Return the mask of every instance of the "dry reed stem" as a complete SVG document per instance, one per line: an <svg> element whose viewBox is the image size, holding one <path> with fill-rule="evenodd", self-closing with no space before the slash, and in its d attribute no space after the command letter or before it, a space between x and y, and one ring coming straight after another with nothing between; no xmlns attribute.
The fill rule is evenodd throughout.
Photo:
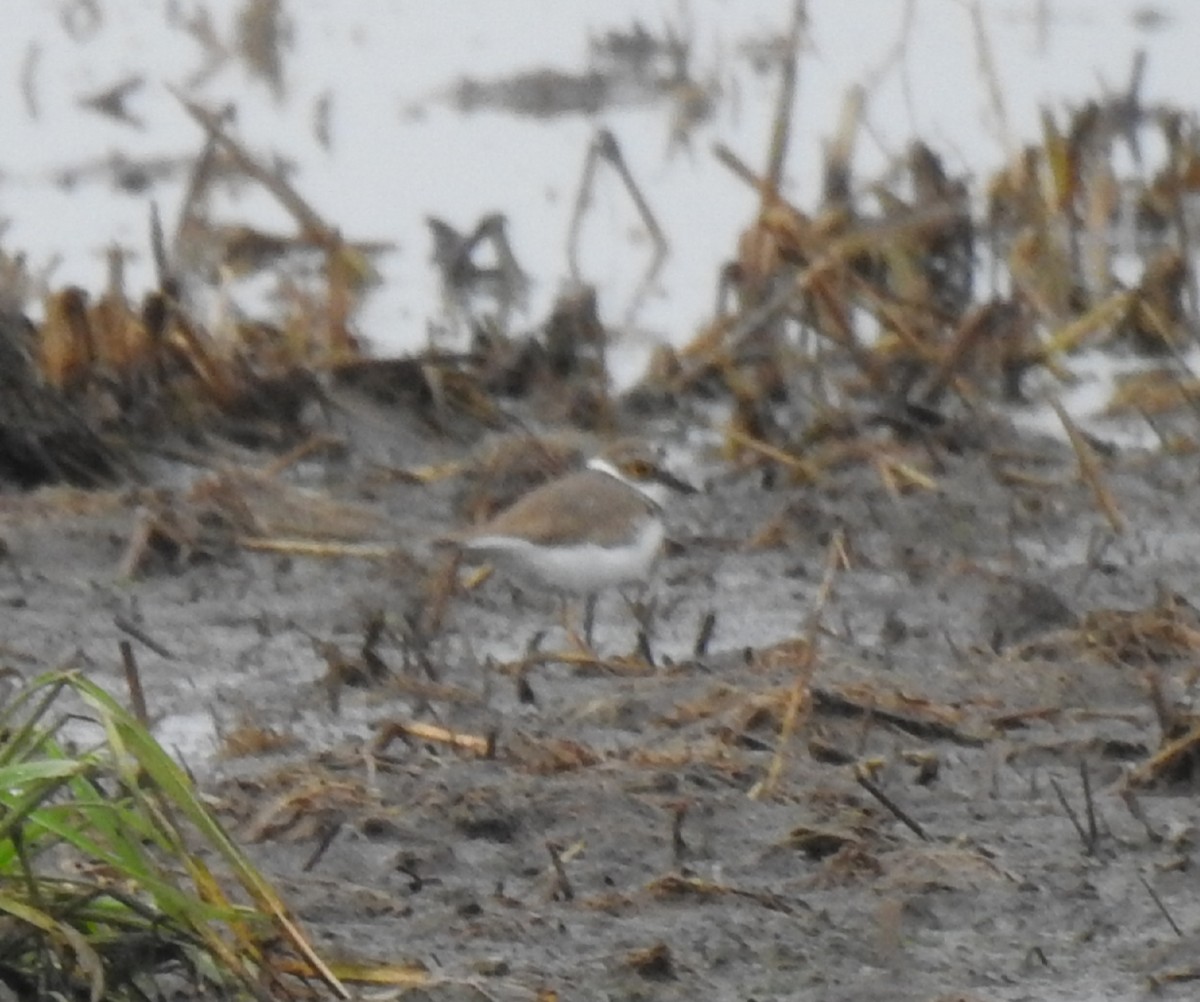
<svg viewBox="0 0 1200 1002"><path fill-rule="evenodd" d="M1011 155L1015 154L1017 147L1013 140L1002 89L984 19L982 6L979 0L972 0L966 5L971 19L979 69L985 84L992 112L995 117L1002 145Z"/></svg>
<svg viewBox="0 0 1200 1002"><path fill-rule="evenodd" d="M1112 324L1127 313L1136 298L1136 292L1122 291L1113 294L1082 315L1061 326L1037 351L1033 360L1045 364L1057 356L1065 355L1077 349L1086 337L1095 331Z"/></svg>
<svg viewBox="0 0 1200 1002"><path fill-rule="evenodd" d="M1120 791L1143 785L1153 780L1156 775L1184 754L1200 744L1200 723L1185 734L1161 747L1155 754L1125 775L1119 784Z"/></svg>
<svg viewBox="0 0 1200 1002"><path fill-rule="evenodd" d="M243 173L263 186L294 219L304 234L327 247L336 246L340 241L336 233L281 175L265 167L236 140L225 131L222 117L195 103L173 88L168 87L185 109L216 143L223 148Z"/></svg>
<svg viewBox="0 0 1200 1002"><path fill-rule="evenodd" d="M802 33L807 22L807 5L805 0L794 0L792 18L788 37L787 54L783 62L779 97L773 122L766 175L766 182L770 191L778 191L782 180L796 95L797 67Z"/></svg>
<svg viewBox="0 0 1200 1002"><path fill-rule="evenodd" d="M456 749L469 751L482 757L488 756L493 751L493 743L487 738L420 721L403 721L398 719L386 721L380 725L379 732L372 746L373 753L378 754L382 752L398 737L445 744Z"/></svg>
<svg viewBox="0 0 1200 1002"><path fill-rule="evenodd" d="M822 472L817 465L734 427L730 427L725 433L731 444L745 448L785 467L804 478L805 482L816 483L821 479Z"/></svg>
<svg viewBox="0 0 1200 1002"><path fill-rule="evenodd" d="M1064 428L1077 457L1082 478L1092 491L1098 506L1115 533L1123 534L1125 529L1125 520L1115 500L1105 482L1097 457L1078 427L1066 412L1058 400L1054 399L1051 404Z"/></svg>
<svg viewBox="0 0 1200 1002"><path fill-rule="evenodd" d="M344 440L339 436L324 434L316 434L309 437L290 450L273 460L262 469L262 475L269 479L274 478L299 461L316 452L330 447L344 445Z"/></svg>
<svg viewBox="0 0 1200 1002"><path fill-rule="evenodd" d="M774 791L781 775L787 749L800 723L803 709L805 720L811 707L811 685L817 662L816 655L817 636L823 610L829 599L838 569L850 567L845 547L844 533L839 529L831 539L827 552L823 579L806 625L804 654L800 659L781 726L775 752L766 776L752 787L749 793L751 799L761 799Z"/></svg>
<svg viewBox="0 0 1200 1002"><path fill-rule="evenodd" d="M403 548L395 545L327 542L299 539L238 537L236 543L244 549L260 552L283 553L299 556L333 558L348 557L358 559L388 561L404 553Z"/></svg>

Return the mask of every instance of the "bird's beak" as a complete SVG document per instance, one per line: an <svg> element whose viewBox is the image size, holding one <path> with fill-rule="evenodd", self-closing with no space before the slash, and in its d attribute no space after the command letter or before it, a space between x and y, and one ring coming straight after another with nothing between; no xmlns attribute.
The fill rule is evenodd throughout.
<svg viewBox="0 0 1200 1002"><path fill-rule="evenodd" d="M681 494L692 495L699 493L698 488L686 481L661 468L657 468L652 476L655 481Z"/></svg>

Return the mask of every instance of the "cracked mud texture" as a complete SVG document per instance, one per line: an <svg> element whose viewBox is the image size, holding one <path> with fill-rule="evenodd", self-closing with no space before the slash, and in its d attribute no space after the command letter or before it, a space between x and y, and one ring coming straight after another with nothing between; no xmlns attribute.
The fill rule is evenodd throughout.
<svg viewBox="0 0 1200 1002"><path fill-rule="evenodd" d="M635 619L615 594L600 600L595 637L600 663L518 662L540 630L543 652L564 647L555 597L517 591L497 576L453 599L439 633L419 641L404 631L436 560L425 541L454 525L458 480L423 485L379 478L377 462L410 468L459 457L463 449L415 432L358 429L346 457L306 463L281 479L362 509L378 542L401 544L412 557L387 561L257 553L240 547L150 562L130 581L118 576L146 489L90 495L59 491L0 495L0 660L30 675L78 651L89 674L122 692L116 616L132 622L174 655L170 660L134 643L158 737L182 754L328 957L421 962L435 978L411 999L532 999L545 988L565 999L1073 1000L1143 998L1152 979L1195 964L1200 892L1194 860L1199 803L1188 770L1125 800L1120 779L1161 745L1149 679L1176 708L1191 704L1200 622L1191 609L1200 557L1196 462L1130 451L1106 457L1105 472L1125 526L1115 534L1079 477L1071 450L995 421L980 433L987 446L939 456L935 489L889 494L872 465L849 466L817 486L725 467L689 444L705 492L671 509L671 548L650 586L653 666L617 657L634 649ZM802 715L770 793L750 795L769 773L831 545L840 531L847 559L819 616L810 714ZM359 687L326 683L331 650L355 660L371 614L384 614L386 676ZM423 722L496 741L491 759L432 740L396 739L374 757L363 754L385 721ZM205 732L275 734L279 749L235 757L215 755ZM854 763L867 764L874 783L925 835L923 839L855 780ZM1159 617L1154 634L1112 628L1111 610ZM1160 998L1194 998L1195 983L1164 983ZM1089 836L1081 764L1093 791L1096 836ZM703 655L692 651L707 612L716 626Z"/></svg>

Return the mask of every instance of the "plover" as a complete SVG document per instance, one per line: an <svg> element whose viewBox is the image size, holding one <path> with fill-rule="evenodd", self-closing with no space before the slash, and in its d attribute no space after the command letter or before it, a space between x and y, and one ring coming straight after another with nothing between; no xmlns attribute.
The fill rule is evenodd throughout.
<svg viewBox="0 0 1200 1002"><path fill-rule="evenodd" d="M586 467L539 486L484 523L440 539L468 555L495 563L499 569L520 581L571 595L592 597L605 589L647 580L666 536L661 512L671 490L693 494L696 489L665 470L648 448L640 443L620 443L590 460Z"/></svg>

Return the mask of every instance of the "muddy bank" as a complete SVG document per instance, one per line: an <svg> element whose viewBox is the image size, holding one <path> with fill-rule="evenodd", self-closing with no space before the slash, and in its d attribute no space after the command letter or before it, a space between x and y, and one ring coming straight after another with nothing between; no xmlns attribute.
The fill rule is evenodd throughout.
<svg viewBox="0 0 1200 1002"><path fill-rule="evenodd" d="M85 494L56 490L1 498L3 660L27 673L80 649L93 676L120 690L118 645L133 625L161 648L134 643L159 737L182 753L329 956L422 963L436 980L427 997L566 998L1079 999L1140 997L1150 981L1193 963L1195 797L1188 754L1143 786L1127 781L1161 746L1164 726L1188 727L1199 619L1189 603L1200 546L1191 461L1137 453L1110 456L1105 471L1125 529L1114 534L1066 446L992 426L989 448L942 456L934 489L893 493L870 466L843 469L818 490L719 465L695 438L670 443L708 489L672 509L672 546L648 594L651 664L635 653L636 620L614 595L599 604L595 659L556 660L562 641L552 597L518 592L498 578L452 595L436 632L419 627L439 569L424 541L451 525L469 474L425 484L380 476L382 460L410 470L466 456L461 448L411 426L394 432L341 415L351 448L279 474L279 488L355 512L357 544L377 544L387 560L257 552L247 547L153 554L132 577L119 575L149 488ZM843 554L815 630L811 618L835 538ZM780 748L796 683L811 672L811 693ZM179 497L188 478L235 476L171 467ZM1163 988L1164 997L1188 998L1187 983ZM894 810L855 779L863 773ZM383 627L363 658L372 621Z"/></svg>

